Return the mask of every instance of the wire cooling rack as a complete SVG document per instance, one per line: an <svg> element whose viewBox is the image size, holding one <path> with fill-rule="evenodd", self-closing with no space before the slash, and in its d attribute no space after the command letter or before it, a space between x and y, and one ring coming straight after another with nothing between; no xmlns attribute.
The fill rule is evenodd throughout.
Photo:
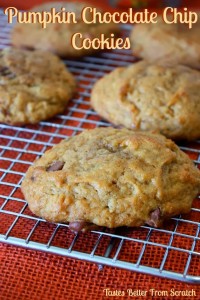
<svg viewBox="0 0 200 300"><path fill-rule="evenodd" d="M200 203L199 198L194 200L191 212L187 215L175 217L168 221L162 229L158 229L145 226L138 228L120 228L116 230L105 229L84 234L83 233L75 234L70 231L67 224L54 224L37 217L30 212L21 192L20 187L23 177L29 166L49 148L64 138L74 135L87 128L94 128L100 126L109 126L109 123L103 121L90 107L89 103L90 91L95 81L118 66L124 66L136 60L129 51L123 51L104 52L96 56L86 57L79 61L66 60L64 61L76 77L79 84L78 95L71 101L66 109L65 113L47 121L41 122L37 125L19 127L0 124L0 241L7 243L93 262L97 263L100 269L105 265L112 266L192 283L200 283ZM9 45L9 34L10 28L2 11L0 11L0 49ZM179 145L182 149L187 152L198 166L200 162L200 140L192 143ZM129 26L123 26L124 33L128 35Z"/></svg>

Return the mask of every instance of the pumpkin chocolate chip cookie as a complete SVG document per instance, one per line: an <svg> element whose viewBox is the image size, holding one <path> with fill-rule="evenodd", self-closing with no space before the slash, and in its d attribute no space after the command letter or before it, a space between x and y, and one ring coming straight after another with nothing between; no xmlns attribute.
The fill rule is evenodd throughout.
<svg viewBox="0 0 200 300"><path fill-rule="evenodd" d="M140 226L146 224L157 227L162 225L162 220L181 213L186 213L190 211L193 198L200 192L200 173L191 160L170 140L161 135L148 132L134 131L126 129L99 128L85 131L79 135L63 141L49 150L29 168L22 184L22 190L32 212L41 217L53 222L70 222L70 229L77 231L82 230L87 223L114 228L120 226Z"/></svg>
<svg viewBox="0 0 200 300"><path fill-rule="evenodd" d="M91 104L96 111L104 118L116 125L121 125L131 129L135 128L145 130L156 130L168 137L174 139L183 139L190 140L200 138L200 72L185 66L179 65L172 66L162 62L158 63L150 63L146 61L142 61L126 67L116 69L96 82L93 88L91 96Z"/></svg>
<svg viewBox="0 0 200 300"><path fill-rule="evenodd" d="M199 33L200 29L200 13L198 22L194 24L192 29L189 29L187 24L178 23L176 24L168 24L164 22L162 18L158 18L158 22L155 24L138 24L133 27L130 38L133 54L140 57L145 59L151 62L155 62L159 59L165 60L165 61L177 64L178 63L190 66L194 68L200 68L200 37Z"/></svg>
<svg viewBox="0 0 200 300"><path fill-rule="evenodd" d="M0 51L0 122L14 125L29 124L27 123L33 124L51 117L64 111L67 103L74 93L76 85L74 77L66 68L60 59L51 53L42 51L30 51L12 48L7 48Z"/></svg>

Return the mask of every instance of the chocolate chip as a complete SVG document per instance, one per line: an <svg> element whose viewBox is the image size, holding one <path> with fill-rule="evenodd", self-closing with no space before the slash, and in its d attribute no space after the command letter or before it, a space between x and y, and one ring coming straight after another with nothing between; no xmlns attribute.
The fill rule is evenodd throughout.
<svg viewBox="0 0 200 300"><path fill-rule="evenodd" d="M47 172L52 171L57 171L62 170L63 166L64 166L64 162L60 161L57 161L55 162L47 168Z"/></svg>
<svg viewBox="0 0 200 300"><path fill-rule="evenodd" d="M152 212L151 211L150 218L150 219L146 221L146 225L147 224L154 227L158 227L161 222L161 217L160 219L161 213L160 208L158 208Z"/></svg>
<svg viewBox="0 0 200 300"><path fill-rule="evenodd" d="M74 222L70 222L69 225L69 229L75 232L78 232L82 231L82 230L87 223L88 222L82 221L76 221Z"/></svg>
<svg viewBox="0 0 200 300"><path fill-rule="evenodd" d="M0 67L0 75L6 77L10 78L11 79L15 77L15 75L9 68L4 66L5 67Z"/></svg>
<svg viewBox="0 0 200 300"><path fill-rule="evenodd" d="M35 181L35 177L32 175L30 179L31 179L32 183L33 182Z"/></svg>
<svg viewBox="0 0 200 300"><path fill-rule="evenodd" d="M8 70L8 67L0 67L0 73L2 73L2 74Z"/></svg>
<svg viewBox="0 0 200 300"><path fill-rule="evenodd" d="M77 233L80 232L86 232L98 229L99 227L99 226L94 224L83 221L77 221L73 222L70 222L69 225L69 229Z"/></svg>
<svg viewBox="0 0 200 300"><path fill-rule="evenodd" d="M99 228L99 226L95 224L89 223L85 224L87 225L82 229L82 232L86 232L96 230L100 229Z"/></svg>
<svg viewBox="0 0 200 300"><path fill-rule="evenodd" d="M25 50L33 51L34 49L35 48L30 46L24 45L23 44L21 48Z"/></svg>

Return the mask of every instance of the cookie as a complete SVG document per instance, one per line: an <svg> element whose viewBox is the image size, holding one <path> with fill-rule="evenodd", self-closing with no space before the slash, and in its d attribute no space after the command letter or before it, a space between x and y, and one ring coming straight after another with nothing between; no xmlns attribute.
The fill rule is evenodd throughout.
<svg viewBox="0 0 200 300"><path fill-rule="evenodd" d="M158 18L158 23L154 24L153 23L147 24L138 24L133 27L130 38L131 43L133 52L136 56L143 58L151 62L155 62L159 59L165 60L166 62L177 63L186 65L190 66L194 68L200 68L200 37L199 33L200 29L200 17L198 22L194 24L192 29L188 29L188 24L168 24L163 21L162 18Z"/></svg>
<svg viewBox="0 0 200 300"><path fill-rule="evenodd" d="M41 217L53 222L70 222L70 228L76 231L80 230L88 223L114 228L120 226L140 226L146 224L157 227L162 225L162 220L181 213L186 213L190 211L192 200L200 190L200 173L191 160L170 140L161 135L148 132L134 131L126 129L101 128L87 130L80 134L63 141L49 150L29 168L22 184L22 191L32 212Z"/></svg>
<svg viewBox="0 0 200 300"><path fill-rule="evenodd" d="M145 61L142 61L126 67L118 68L95 83L91 96L91 104L96 111L104 118L116 125L121 125L130 128L135 128L143 130L155 130L172 139L185 139L190 140L200 138L200 72L185 66L179 65L172 66L160 63L152 64Z"/></svg>
<svg viewBox="0 0 200 300"><path fill-rule="evenodd" d="M51 53L37 50L35 51L30 51L12 48L7 48L0 51L0 122L14 125L33 124L51 117L64 111L67 103L74 93L76 85L74 77L66 68L59 58L52 54Z"/></svg>
<svg viewBox="0 0 200 300"><path fill-rule="evenodd" d="M53 7L57 11L61 11L62 6L66 12L75 12L77 23L70 22L70 24L62 23L49 23L45 29L42 28L41 24L17 24L14 28L12 32L11 37L13 45L17 47L28 48L40 49L50 51L55 53L60 56L65 57L80 57L85 55L89 55L100 50L90 48L88 49L82 49L78 50L73 48L72 43L72 38L73 34L78 33L82 33L82 39L78 38L76 41L76 46L81 47L83 39L89 38L91 40L95 38L100 38L103 33L105 38L109 38L112 33L118 35L119 31L119 27L115 24L111 22L107 24L103 23L102 24L97 21L95 24L87 24L82 20L81 15L82 9L86 7L95 7L92 5L87 3L63 2L49 2L33 8L32 7L31 11L39 12L44 11L50 11ZM92 14L87 10L86 16L87 20L91 20ZM97 11L102 12L101 9L97 9Z"/></svg>

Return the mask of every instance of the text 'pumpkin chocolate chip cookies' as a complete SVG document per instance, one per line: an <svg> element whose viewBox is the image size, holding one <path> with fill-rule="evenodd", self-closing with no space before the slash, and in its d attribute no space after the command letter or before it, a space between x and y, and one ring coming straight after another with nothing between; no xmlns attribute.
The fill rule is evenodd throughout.
<svg viewBox="0 0 200 300"><path fill-rule="evenodd" d="M156 62L159 58L172 63L178 63L190 66L196 68L200 68L200 13L198 22L194 24L192 29L188 29L188 24L183 24L179 23L175 24L168 24L164 22L162 18L158 18L158 22L155 24L138 24L134 26L130 38L132 46L133 54L145 59L151 62Z"/></svg>
<svg viewBox="0 0 200 300"><path fill-rule="evenodd" d="M52 8L57 12L62 12L62 8L66 10L64 13L74 13L75 18L66 19L66 23L60 23L56 22L52 23L48 23L45 29L42 28L42 24L38 23L34 24L17 24L14 28L11 36L13 45L17 47L21 47L47 50L55 53L60 56L78 57L91 54L98 50L88 46L93 39L100 39L103 34L105 38L110 38L112 33L113 34L117 36L119 32L119 27L112 22L108 23L101 23L97 20L94 24L92 21L92 13L88 9L82 18L82 10L88 7L94 8L94 6L88 3L74 2L49 2L33 8L30 11L37 12L50 12ZM76 46L72 47L72 39L73 35L79 33L75 42ZM87 46L83 47L83 39L87 39ZM98 8L97 11L102 14L102 10ZM86 19L85 23L83 19Z"/></svg>
<svg viewBox="0 0 200 300"><path fill-rule="evenodd" d="M185 139L192 140L200 137L200 72L199 72L188 67L179 65L169 66L162 64L152 64L142 61L126 67L116 69L112 72L96 82L93 88L91 98L91 104L96 111L104 118L116 125L121 125L130 128L135 128L145 130L155 130L160 132L166 136L175 139Z"/></svg>
<svg viewBox="0 0 200 300"><path fill-rule="evenodd" d="M63 112L69 99L71 98L75 91L76 84L73 76L66 68L60 59L51 53L40 51L29 51L12 48L6 48L0 52L0 122L15 125L27 124L29 123L33 124L51 117L58 113Z"/></svg>
<svg viewBox="0 0 200 300"><path fill-rule="evenodd" d="M71 222L77 231L82 228L84 222L92 223L101 226L112 228L120 226L139 226L145 224L157 227L161 225L163 220L180 213L186 213L190 211L192 200L200 190L200 173L191 160L170 140L161 135L147 132L132 131L127 129L99 128L85 131L79 135L63 141L48 151L29 168L22 184L22 190L32 212L41 217L54 222Z"/></svg>

